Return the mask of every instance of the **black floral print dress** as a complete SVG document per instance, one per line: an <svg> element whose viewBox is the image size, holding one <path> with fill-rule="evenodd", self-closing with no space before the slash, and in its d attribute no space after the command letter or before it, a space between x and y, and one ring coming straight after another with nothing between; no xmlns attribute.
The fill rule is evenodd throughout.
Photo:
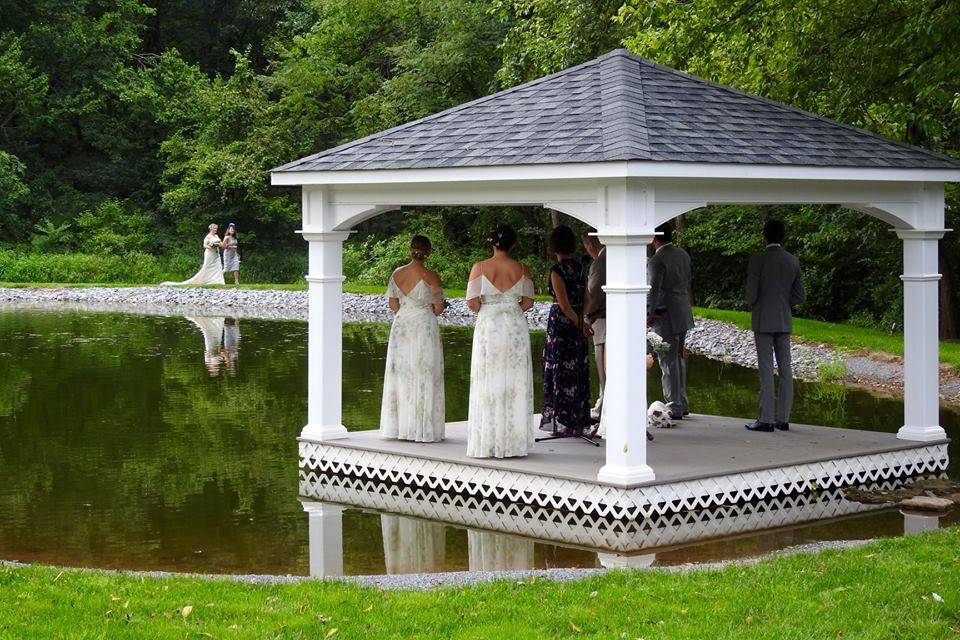
<svg viewBox="0 0 960 640"><path fill-rule="evenodd" d="M581 323L574 323L562 312L551 283L549 289L554 301L548 317L546 343L543 355L543 398L541 430L550 431L556 435L580 434L590 426L589 378L589 357L588 342L583 333ZM582 311L586 284L586 274L582 263L574 259L565 259L551 267L551 273L557 273L564 283L568 299L575 312L580 315Z"/></svg>

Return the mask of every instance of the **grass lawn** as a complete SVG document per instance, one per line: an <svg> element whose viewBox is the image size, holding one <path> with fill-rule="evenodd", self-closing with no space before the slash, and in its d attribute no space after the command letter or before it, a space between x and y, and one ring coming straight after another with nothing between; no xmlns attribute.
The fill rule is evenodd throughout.
<svg viewBox="0 0 960 640"><path fill-rule="evenodd" d="M757 565L686 573L616 572L574 583L504 581L470 588L451 588L425 592L377 590L333 582L311 581L289 585L253 586L230 581L189 578L147 578L40 567L0 568L0 637L21 638L492 638L774 638L956 638L960 630L960 527L912 537L885 540L863 548L765 560Z"/></svg>

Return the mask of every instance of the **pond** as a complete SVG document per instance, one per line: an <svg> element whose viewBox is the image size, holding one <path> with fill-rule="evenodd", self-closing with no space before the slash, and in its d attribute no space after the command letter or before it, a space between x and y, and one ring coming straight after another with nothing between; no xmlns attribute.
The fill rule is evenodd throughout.
<svg viewBox="0 0 960 640"><path fill-rule="evenodd" d="M306 419L306 324L301 322L0 309L0 559L78 566L227 573L309 574L310 566L308 518L298 498L298 456L295 440ZM471 548L484 544L506 549L507 566L547 567L600 566L605 560L598 552L348 508L343 515L343 571L349 575L422 570L457 570L471 568ZM902 534L905 519L894 510L658 550L650 562L669 564L753 555L803 542ZM344 326L344 423L351 429L372 429L377 423L388 326L355 324ZM902 402L825 384L799 384L793 421L893 432L902 424ZM697 412L748 417L755 412L756 378L752 370L693 357L689 366L689 389ZM446 326L442 331L447 366L447 420L466 419L471 330ZM396 547L397 535L442 540L430 558L405 558ZM941 424L955 434L960 418L956 411L943 409ZM949 474L957 479L959 453L953 441ZM535 361L542 347L543 334L533 333Z"/></svg>

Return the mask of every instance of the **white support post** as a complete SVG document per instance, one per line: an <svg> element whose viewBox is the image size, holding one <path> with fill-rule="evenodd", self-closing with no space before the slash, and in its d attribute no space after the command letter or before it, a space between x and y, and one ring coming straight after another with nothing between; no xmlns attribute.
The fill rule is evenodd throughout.
<svg viewBox="0 0 960 640"><path fill-rule="evenodd" d="M309 571L310 577L334 577L343 575L343 540L342 521L343 507L336 505L310 501L301 501L302 507L308 515L308 537Z"/></svg>
<svg viewBox="0 0 960 640"><path fill-rule="evenodd" d="M346 437L348 432L342 423L342 286L344 279L342 272L342 247L350 232L339 231L335 232L301 232L309 244L309 272L307 276L309 305L308 326L308 421L300 436L317 442Z"/></svg>
<svg viewBox="0 0 960 640"><path fill-rule="evenodd" d="M623 487L654 480L653 468L647 464L646 415L647 401L646 336L647 274L647 247L654 237L654 233L632 234L609 233L602 231L597 235L606 246L607 283L603 288L606 293L606 381L602 419L604 424L606 456L605 463L598 473L598 480Z"/></svg>
<svg viewBox="0 0 960 640"><path fill-rule="evenodd" d="M907 230L896 230L903 243L904 268L902 278L904 286L904 425L898 431L898 439L920 441L933 441L946 439L945 431L939 424L939 301L938 242L945 233L945 229Z"/></svg>

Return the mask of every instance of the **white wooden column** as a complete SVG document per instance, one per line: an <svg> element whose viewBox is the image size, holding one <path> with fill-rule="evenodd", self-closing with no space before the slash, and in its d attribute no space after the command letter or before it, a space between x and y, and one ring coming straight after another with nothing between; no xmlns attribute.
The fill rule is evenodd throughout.
<svg viewBox="0 0 960 640"><path fill-rule="evenodd" d="M939 297L938 244L946 229L906 230L895 231L903 242L904 265L902 278L904 286L904 425L898 430L898 438L906 440L932 441L946 438L945 430L939 425Z"/></svg>
<svg viewBox="0 0 960 640"><path fill-rule="evenodd" d="M308 421L301 433L301 437L321 441L347 437L347 431L342 422L342 286L344 279L342 272L342 247L350 232L305 232L301 234L309 244L309 272L307 276L309 305L308 326Z"/></svg>
<svg viewBox="0 0 960 640"><path fill-rule="evenodd" d="M607 283L603 288L606 293L606 381L602 419L604 423L606 459L598 474L598 480L621 486L629 486L655 479L654 472L647 462L646 450L647 372L646 366L647 278L647 247L654 237L654 233L610 233L602 231L597 235L606 246Z"/></svg>
<svg viewBox="0 0 960 640"><path fill-rule="evenodd" d="M330 577L343 575L343 542L342 521L343 507L336 505L310 501L301 501L302 507L308 515L308 534L309 576L314 577Z"/></svg>

